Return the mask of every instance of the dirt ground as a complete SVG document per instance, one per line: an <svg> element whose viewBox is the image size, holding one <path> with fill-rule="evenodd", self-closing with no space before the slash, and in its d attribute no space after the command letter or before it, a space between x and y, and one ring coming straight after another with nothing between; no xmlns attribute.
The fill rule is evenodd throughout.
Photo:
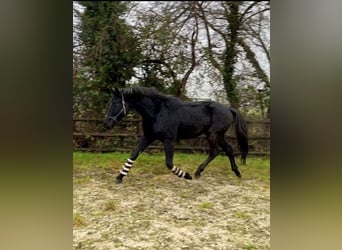
<svg viewBox="0 0 342 250"><path fill-rule="evenodd" d="M168 249L173 250L182 249L197 250L227 249L231 250L244 249L270 249L270 188L268 183L254 180L240 180L232 174L228 176L205 172L200 180L187 180L179 178L174 175L130 174L125 178L122 184L114 184L114 178L118 174L104 169L91 172L74 174L74 222L73 249L94 249L98 250L113 249Z"/></svg>

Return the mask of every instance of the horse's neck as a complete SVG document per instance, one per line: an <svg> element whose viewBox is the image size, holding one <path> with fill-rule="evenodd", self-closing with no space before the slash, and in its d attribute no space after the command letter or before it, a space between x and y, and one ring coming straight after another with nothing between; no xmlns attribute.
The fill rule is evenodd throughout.
<svg viewBox="0 0 342 250"><path fill-rule="evenodd" d="M152 118L154 117L155 105L151 98L143 97L138 99L137 99L132 102L132 108L136 110L143 118Z"/></svg>

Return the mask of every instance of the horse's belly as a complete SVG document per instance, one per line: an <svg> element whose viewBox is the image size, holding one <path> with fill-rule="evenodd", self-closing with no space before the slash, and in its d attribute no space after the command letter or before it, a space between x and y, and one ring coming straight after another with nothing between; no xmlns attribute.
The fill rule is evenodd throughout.
<svg viewBox="0 0 342 250"><path fill-rule="evenodd" d="M180 126L178 130L178 138L181 139L193 138L198 136L204 133L205 132L205 128L204 127L190 126Z"/></svg>

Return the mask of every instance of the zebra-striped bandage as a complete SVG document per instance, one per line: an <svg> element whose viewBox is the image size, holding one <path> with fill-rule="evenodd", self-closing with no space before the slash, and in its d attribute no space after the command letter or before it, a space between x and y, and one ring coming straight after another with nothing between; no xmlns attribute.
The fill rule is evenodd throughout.
<svg viewBox="0 0 342 250"><path fill-rule="evenodd" d="M184 177L186 173L186 172L183 171L179 168L175 166L173 166L172 170L171 168L171 172L172 172L179 177L184 178Z"/></svg>
<svg viewBox="0 0 342 250"><path fill-rule="evenodd" d="M129 159L128 158L126 162L122 167L122 171L121 169L120 174L124 175L126 176L131 168L134 162L133 160Z"/></svg>

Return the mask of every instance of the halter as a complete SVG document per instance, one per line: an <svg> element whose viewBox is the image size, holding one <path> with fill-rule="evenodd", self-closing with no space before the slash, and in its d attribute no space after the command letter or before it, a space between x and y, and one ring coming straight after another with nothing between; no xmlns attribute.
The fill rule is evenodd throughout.
<svg viewBox="0 0 342 250"><path fill-rule="evenodd" d="M118 122L117 117L118 119L118 116L123 112L125 116L127 112L126 110L124 97L122 93L120 91L122 98L122 108L116 115L112 116L108 116L106 117L116 122Z"/></svg>

